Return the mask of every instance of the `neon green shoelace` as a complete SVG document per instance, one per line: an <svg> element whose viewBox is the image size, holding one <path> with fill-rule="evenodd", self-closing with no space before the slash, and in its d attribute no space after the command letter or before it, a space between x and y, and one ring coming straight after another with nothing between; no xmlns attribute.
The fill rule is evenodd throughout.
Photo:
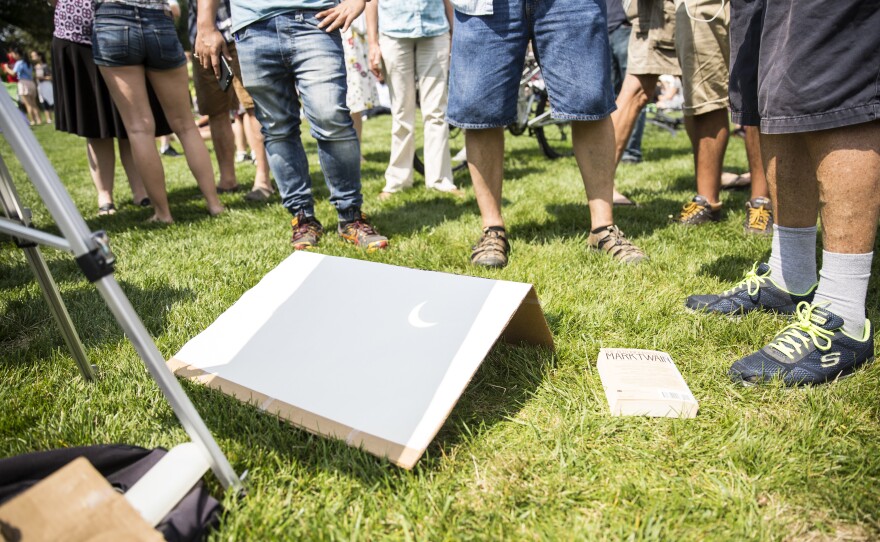
<svg viewBox="0 0 880 542"><path fill-rule="evenodd" d="M758 275L757 272L758 263L757 262L753 264L753 268L746 273L743 279L732 288L724 292L724 296L733 293L738 288L745 286L749 296L756 296L763 282L764 278Z"/></svg>
<svg viewBox="0 0 880 542"><path fill-rule="evenodd" d="M790 359L794 359L794 353L801 354L801 347L808 348L811 341L819 351L826 351L830 349L834 333L821 327L813 322L812 315L815 309L828 304L813 305L806 302L800 302L797 307L795 321L785 327L769 345Z"/></svg>

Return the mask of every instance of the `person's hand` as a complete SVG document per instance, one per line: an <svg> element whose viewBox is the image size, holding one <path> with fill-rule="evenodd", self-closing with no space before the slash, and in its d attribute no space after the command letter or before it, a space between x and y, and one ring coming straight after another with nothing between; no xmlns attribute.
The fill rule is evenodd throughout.
<svg viewBox="0 0 880 542"><path fill-rule="evenodd" d="M329 33L341 28L343 31L347 31L352 22L364 11L365 5L365 0L344 0L342 3L330 9L319 12L315 17L321 21L318 27Z"/></svg>
<svg viewBox="0 0 880 542"><path fill-rule="evenodd" d="M368 51L368 61L369 69L380 82L383 82L384 80L381 68L382 64L382 59L380 47L378 43L370 43Z"/></svg>
<svg viewBox="0 0 880 542"><path fill-rule="evenodd" d="M220 66L220 54L229 61L232 60L225 40L220 32L213 26L205 29L200 27L197 34L194 55L204 69L213 71L215 77L219 79L221 71Z"/></svg>

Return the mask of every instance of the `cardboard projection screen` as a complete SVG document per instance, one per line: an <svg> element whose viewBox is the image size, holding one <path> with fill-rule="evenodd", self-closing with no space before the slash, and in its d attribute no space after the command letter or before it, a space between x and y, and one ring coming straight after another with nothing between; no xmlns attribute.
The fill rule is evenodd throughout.
<svg viewBox="0 0 880 542"><path fill-rule="evenodd" d="M419 270L298 251L287 258L206 329L187 343L168 363L176 374L208 385L317 434L337 438L408 469L415 465L450 413L461 394L496 340L553 347L553 339L533 287L529 284L492 280Z"/></svg>

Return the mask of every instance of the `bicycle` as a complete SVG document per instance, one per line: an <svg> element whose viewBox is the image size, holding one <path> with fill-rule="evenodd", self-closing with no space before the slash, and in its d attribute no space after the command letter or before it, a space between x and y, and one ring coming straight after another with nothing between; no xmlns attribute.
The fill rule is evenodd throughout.
<svg viewBox="0 0 880 542"><path fill-rule="evenodd" d="M573 156L573 152L569 135L570 127L569 122L551 118L549 96L537 61L531 51L527 57L520 82L517 106L517 120L506 128L512 134L518 136L527 132L531 136L535 137L544 155L550 159Z"/></svg>

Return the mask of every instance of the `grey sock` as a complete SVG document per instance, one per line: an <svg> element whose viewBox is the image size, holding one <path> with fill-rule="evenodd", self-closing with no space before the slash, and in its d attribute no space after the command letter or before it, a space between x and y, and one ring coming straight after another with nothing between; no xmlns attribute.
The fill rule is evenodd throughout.
<svg viewBox="0 0 880 542"><path fill-rule="evenodd" d="M823 261L818 289L813 303L831 302L827 309L841 317L844 321L843 329L848 334L858 339L863 337L866 316L865 305L871 270L873 252L862 254L842 254L823 251Z"/></svg>
<svg viewBox="0 0 880 542"><path fill-rule="evenodd" d="M768 263L771 270L771 279L779 286L791 293L798 294L804 294L817 282L816 265L816 246L817 230L816 226L805 228L791 228L780 226L774 224L771 253Z"/></svg>

